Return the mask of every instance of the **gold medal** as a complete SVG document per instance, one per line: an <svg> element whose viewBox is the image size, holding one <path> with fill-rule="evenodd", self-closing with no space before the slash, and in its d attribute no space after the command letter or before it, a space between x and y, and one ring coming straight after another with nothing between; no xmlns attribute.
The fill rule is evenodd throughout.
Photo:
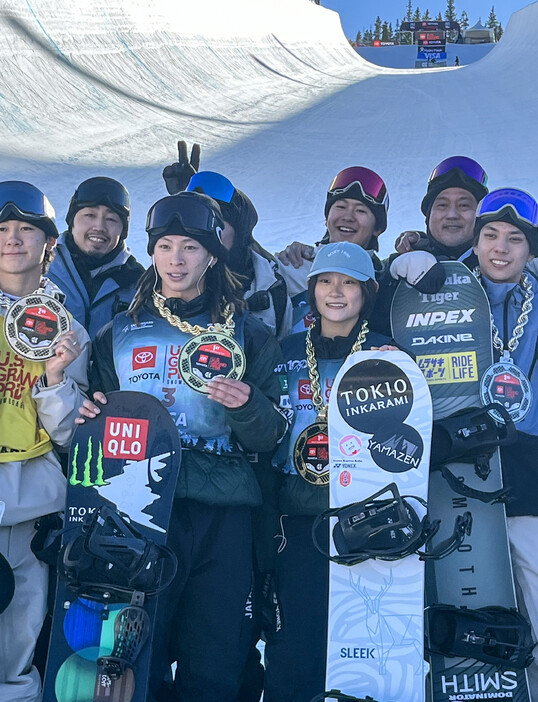
<svg viewBox="0 0 538 702"><path fill-rule="evenodd" d="M71 326L69 314L63 305L53 297L39 293L33 293L17 299L9 308L4 320L4 330L7 342L10 346L19 356L32 360L44 361L55 355L54 347L60 335L69 330Z"/></svg>
<svg viewBox="0 0 538 702"><path fill-rule="evenodd" d="M244 374L246 366L246 359L243 349L233 337L219 332L208 331L195 337L187 342L182 349L179 358L179 366L181 378L191 388L202 393L207 393L207 383L216 377L220 377L241 380Z"/></svg>
<svg viewBox="0 0 538 702"><path fill-rule="evenodd" d="M294 463L297 470L301 477L311 484L317 486L328 485L329 479L328 426L326 422L317 421L303 430L300 434L294 446Z"/></svg>

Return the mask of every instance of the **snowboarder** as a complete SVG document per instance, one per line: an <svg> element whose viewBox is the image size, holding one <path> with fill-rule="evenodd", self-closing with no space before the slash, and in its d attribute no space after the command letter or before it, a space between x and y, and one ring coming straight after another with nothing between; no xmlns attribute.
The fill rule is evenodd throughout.
<svg viewBox="0 0 538 702"><path fill-rule="evenodd" d="M37 639L46 614L48 579L48 567L34 556L29 545L35 533L34 522L40 517L63 509L65 497L65 481L53 443L61 447L68 446L74 427L74 421L88 385L87 378L90 344L87 332L73 319L71 329L58 337L53 356L44 361L21 357L7 342L4 321L9 310L20 298L35 292L37 298L47 296L61 301L62 293L45 275L58 237L53 208L44 194L31 184L20 181L3 181L0 186L0 367L0 550L13 570L15 587L12 600L0 616L0 697L3 702L38 702L41 698L41 680L32 660Z"/></svg>
<svg viewBox="0 0 538 702"><path fill-rule="evenodd" d="M100 332L95 342L95 360L92 373L92 389L103 391L134 388L160 398L176 421L184 450L169 539L180 561L176 580L162 595L162 608L157 627L150 685L155 696L164 679L171 657L179 661L174 686L184 702L234 702L239 689L252 635L251 575L252 571L251 509L260 503L260 489L244 453L248 451L271 452L287 430L287 417L278 408L282 393L273 369L281 360L279 345L265 326L244 310L238 282L225 264L226 250L221 239L223 221L219 206L212 198L193 191L163 198L152 206L147 218L148 250L153 262L141 279L129 312L120 314ZM80 412L91 417L100 409L88 400ZM93 398L102 403L107 398L99 391Z"/></svg>
<svg viewBox="0 0 538 702"><path fill-rule="evenodd" d="M518 438L516 443L501 449L504 485L509 489L510 500L506 504L508 529L515 580L521 609L531 623L534 642L538 637L538 574L536 545L538 541L538 499L535 458L538 447L538 376L535 368L537 356L538 313L534 301L538 292L538 282L533 275L525 271L525 266L538 252L538 202L526 192L513 188L492 190L480 203L477 210L473 251L478 259L478 274L489 299L493 318L493 342L495 358L501 364L492 381L488 384L486 372L483 381L483 391L495 401L503 403L513 415L516 425ZM527 670L532 699L538 699L538 666L535 660ZM525 413L526 400L530 400Z"/></svg>
<svg viewBox="0 0 538 702"><path fill-rule="evenodd" d="M138 279L144 270L127 248L125 242L128 232L130 212L129 194L123 185L114 179L100 176L87 179L79 185L71 199L66 217L68 228L59 237L55 259L50 267L49 276L66 294L65 306L88 331L93 338L101 326L109 322L116 313L126 310L132 300Z"/></svg>
<svg viewBox="0 0 538 702"><path fill-rule="evenodd" d="M330 243L319 249L308 276L308 294L315 321L308 331L291 335L283 343L284 363L276 369L283 378L288 377L291 406L295 411L295 419L289 437L278 450L273 463L284 473L279 500L282 530L277 559L274 601L278 602L275 631L267 638L264 701L269 702L308 702L324 688L327 635L329 562L314 548L311 532L315 517L328 507L328 438L325 412L331 385L345 358L356 350L379 347L383 350L392 348L389 339L368 331L368 319L374 303L377 289L373 264L369 253L356 244L347 241Z"/></svg>

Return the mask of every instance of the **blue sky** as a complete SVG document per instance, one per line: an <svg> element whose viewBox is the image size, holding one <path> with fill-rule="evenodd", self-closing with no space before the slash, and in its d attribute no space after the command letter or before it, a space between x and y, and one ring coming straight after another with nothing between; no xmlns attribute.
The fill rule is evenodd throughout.
<svg viewBox="0 0 538 702"><path fill-rule="evenodd" d="M370 25L374 25L375 20L378 15L384 20L391 21L395 25L396 19L402 19L407 9L407 0L343 0L321 0L320 5L339 12L344 32L348 37L354 38L358 30L368 29ZM484 23L486 22L493 4L497 17L503 26L506 27L511 14L530 3L525 0L456 0L455 5L457 16L465 9L469 17L471 25L476 23L480 17ZM446 7L446 0L412 0L413 10L418 6L423 12L428 8L433 18L440 11L444 14Z"/></svg>

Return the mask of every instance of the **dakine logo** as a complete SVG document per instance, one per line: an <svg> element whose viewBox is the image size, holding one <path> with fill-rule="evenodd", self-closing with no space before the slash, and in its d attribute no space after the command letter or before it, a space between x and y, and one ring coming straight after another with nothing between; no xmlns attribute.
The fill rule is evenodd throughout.
<svg viewBox="0 0 538 702"><path fill-rule="evenodd" d="M300 379L298 386L298 394L299 400L312 400L312 390L310 380Z"/></svg>
<svg viewBox="0 0 538 702"><path fill-rule="evenodd" d="M438 324L459 324L467 322L472 323L472 315L475 310L474 308L465 310L451 310L446 312L440 310L432 312L428 312L423 314L419 313L410 314L406 323L406 327L432 326Z"/></svg>
<svg viewBox="0 0 538 702"><path fill-rule="evenodd" d="M133 349L132 356L132 369L137 370L143 368L154 368L156 364L157 346L148 346L144 347L140 347Z"/></svg>
<svg viewBox="0 0 538 702"><path fill-rule="evenodd" d="M427 337L421 336L413 337L412 342L412 346L423 346L433 344L469 343L475 340L471 333L464 333L462 334L458 334L452 335L448 334L444 335L435 335Z"/></svg>

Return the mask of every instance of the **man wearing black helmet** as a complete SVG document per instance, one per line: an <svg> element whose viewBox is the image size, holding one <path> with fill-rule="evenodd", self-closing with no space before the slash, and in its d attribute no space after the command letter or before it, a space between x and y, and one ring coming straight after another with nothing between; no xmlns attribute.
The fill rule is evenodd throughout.
<svg viewBox="0 0 538 702"><path fill-rule="evenodd" d="M65 306L93 337L100 327L112 319L115 314L126 309L132 300L138 279L144 270L125 245L129 225L130 207L128 191L117 181L107 177L93 177L80 184L71 199L66 218L68 229L59 237L55 259L49 271L50 278L61 287L66 296Z"/></svg>

